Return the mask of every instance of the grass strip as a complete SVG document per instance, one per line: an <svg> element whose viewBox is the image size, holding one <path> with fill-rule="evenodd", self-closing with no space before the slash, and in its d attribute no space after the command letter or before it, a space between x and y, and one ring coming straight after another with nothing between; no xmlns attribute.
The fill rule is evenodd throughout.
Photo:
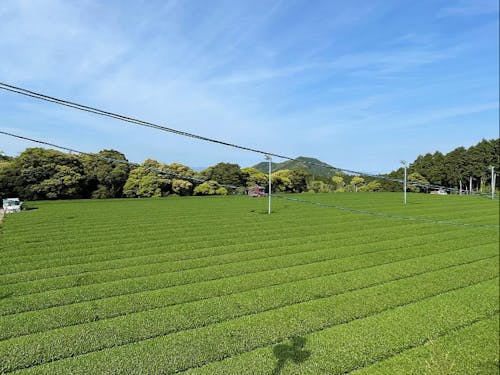
<svg viewBox="0 0 500 375"><path fill-rule="evenodd" d="M118 235L123 225L129 226L147 234L152 235L156 232L167 232L173 236L180 237L187 232L190 237L213 235L214 231L209 228L220 227L223 233L234 230L246 230L254 232L260 228L266 231L261 225L260 221L273 221L274 219L264 217L255 213L243 213L239 210L230 210L226 208L212 212L208 216L196 209L186 216L182 214L183 210L187 209L192 202L186 202L182 208L177 210L167 201L162 207L156 206L147 212L147 216L139 215L132 216L129 211L118 217L108 210L103 210L99 206L89 215L81 215L77 212L70 212L71 220L57 218L58 211L48 210L43 214L51 218L43 223L32 221L33 217L29 215L23 215L22 220L9 223L13 231L7 231L7 235L12 234L12 245L30 245L31 239L35 239L40 243L47 245L51 242L57 243L65 240L65 236L58 229L63 228L65 232L77 232L81 235L86 236L96 234L104 240L119 240L123 238L130 239L132 233L121 233L124 237ZM334 224L331 220L323 220L333 216L325 213L310 218L304 223L303 231L309 224L313 225L318 224L323 225L327 223ZM294 215L280 217L280 222L286 225L297 226L298 223ZM335 215L342 218L341 223L356 220L353 216ZM165 225L165 209L169 210L168 217L176 217ZM26 230L26 225L22 224L28 224L37 231ZM123 202L123 207L132 206L129 202ZM81 204L78 209L85 208L86 204ZM185 226L186 221L190 223L189 227ZM14 236L15 232L22 236ZM207 202L200 202L203 206ZM32 245L27 247L32 249Z"/></svg>
<svg viewBox="0 0 500 375"><path fill-rule="evenodd" d="M214 264L222 264L254 259L264 257L270 253L269 249L249 251L242 249L228 253L217 254L220 249L208 249L210 254L206 256L201 256L194 259L183 259L171 261L167 260L173 257L163 256L152 257L147 261L154 262L149 264L142 264L107 270L92 271L53 278L40 279L0 285L0 295L16 296L72 287L95 284L137 277L149 276L192 268L202 267ZM270 252L274 255L292 253L298 253L311 249L310 242L302 245L288 246L274 246ZM433 242L440 234L426 236L416 236L408 239L407 247L417 243L421 244L423 240L427 242ZM467 244L472 242L468 233L459 232L457 237L442 242L443 247L455 241ZM331 241L315 241L314 252L331 246ZM352 241L335 241L335 247L352 246ZM359 238L356 244L360 245L363 241ZM481 237L486 241L489 237ZM371 243L375 244L374 239Z"/></svg>
<svg viewBox="0 0 500 375"><path fill-rule="evenodd" d="M290 340L282 341L276 340L271 345L204 365L198 368L185 369L189 375L211 374L216 375L239 373L246 374L254 373L265 374L344 374L376 361L380 361L402 351L417 347L431 339L440 337L482 321L498 314L498 279L440 295L411 304L386 311L379 314L327 328L310 334L306 332L290 336ZM165 373L172 373L168 367L154 364L147 367ZM388 369L382 374L402 373L406 372L392 372ZM48 367L34 373L47 373ZM112 369L108 366L106 372L111 373ZM426 373L421 369L420 374Z"/></svg>
<svg viewBox="0 0 500 375"><path fill-rule="evenodd" d="M163 328L152 334L158 326L170 325L174 331L182 327L182 321L189 326L197 319L205 320L214 313L206 307L199 309L197 314L186 305L180 306L181 310L162 316L142 317L142 325L135 322L127 323L127 319L123 319L123 325L114 325L107 322L109 330L96 329L93 336L83 336L88 330L80 331L79 335L69 335L67 342L63 331L47 333L58 340L51 340L42 334L40 340L34 340L34 335L2 342L0 353L2 366L1 370L6 372L71 357L69 361L53 362L57 365L67 366L72 373L88 372L88 365L92 363L98 373L109 372L111 368L124 373L140 368L142 372L155 373L159 370L173 372L226 357L294 335L316 330L431 297L435 295L481 282L492 275L497 276L497 262L478 262L467 266L461 266L391 282L335 296L287 306L278 309L234 319L205 327L171 334ZM267 299L283 298L284 303L297 292L292 287L282 298L278 292L261 297L235 299L232 304L212 304L215 311L227 310L230 315L242 306L253 306L261 304ZM478 309L486 304L489 311L498 306L498 301L492 298L491 293L498 293L498 279L482 283L484 291L476 302ZM98 348L106 347L103 341L113 348L81 355L94 346ZM138 343L137 333L143 335ZM159 366L153 370L148 366ZM93 326L100 326L98 321Z"/></svg>
<svg viewBox="0 0 500 375"><path fill-rule="evenodd" d="M133 250L138 246L136 232L137 228L129 223L120 222L116 228L107 229L103 234L109 234L109 230L122 234L116 239L110 239L107 235L102 235L93 230L86 234L79 233L77 229L67 229L63 238L53 241L54 245L48 244L38 238L39 232L35 231L36 238L26 239L17 246L10 243L11 250L0 252L1 263L15 263L45 260L58 258L62 254L69 256L76 255L91 255L101 253L103 249L109 249L110 245L114 246L119 245L120 248ZM228 224L226 228L217 222L217 232L203 233L195 232L191 235L188 230L178 233L164 226L141 233L152 242L159 242L166 243L173 249L188 247L193 244L197 247L213 245L219 243L225 243L235 239L239 239L238 244L255 242L256 238L249 238L247 234L259 231L259 241L263 239L269 240L281 238L282 230L279 226L268 229L261 229L261 224L248 225L241 229L234 228L234 223ZM365 226L357 220L352 220L334 224L330 222L314 223L307 224L294 222L285 226L293 235L286 238L294 237L299 239L314 232L323 232L342 234L351 231L363 231ZM383 222L371 223L377 230L391 227ZM81 241L82 238L91 238L92 242ZM164 240L176 237L175 243ZM40 246L47 250L40 254ZM71 238L66 234L71 233ZM69 245L72 251L68 251ZM78 237L79 241L75 241Z"/></svg>
<svg viewBox="0 0 500 375"><path fill-rule="evenodd" d="M144 254L135 250L124 255L124 257L110 260L96 260L92 257L86 258L84 263L80 263L25 271L16 272L0 276L0 281L4 284L42 279L45 278L58 277L78 273L96 271L103 271L128 267L136 265L145 265L165 261L195 260L201 258L207 258L214 255L217 256L230 255L235 253L239 253L263 250L271 248L276 248L277 252L282 248L294 247L304 245L309 245L313 242L318 245L333 242L331 235L322 235L320 236L311 236L308 241L303 239L295 242L293 239L289 240L264 241L251 244L246 244L236 246L232 245L219 245L206 248L180 250L172 253L163 251L162 247L152 247ZM368 242L369 235L365 239L362 235L359 243ZM340 239L341 244L344 239Z"/></svg>
<svg viewBox="0 0 500 375"><path fill-rule="evenodd" d="M280 231L280 238L267 239L263 238L249 240L246 242L241 240L241 236L235 236L232 241L219 240L215 243L211 242L201 245L197 243L183 244L178 245L170 239L161 241L156 244L150 240L145 241L145 244L138 244L136 239L135 248L128 250L113 251L114 248L120 248L116 244L109 246L106 251L101 251L97 254L93 254L90 256L66 257L59 257L55 260L26 262L15 264L6 264L0 267L1 279L4 283L3 277L13 274L34 271L54 270L56 267L77 266L89 263L100 264L107 261L127 260L131 264L138 261L138 258L147 261L150 256L160 254L168 259L185 258L190 258L189 251L194 250L195 254L201 250L218 248L220 253L231 252L235 249L248 250L256 250L279 246L303 244L314 242L329 241L333 242L352 241L352 232L336 233L321 231L317 232L312 231L305 235L297 237L287 231ZM360 232L359 240L365 239L371 236L376 239L388 239L387 234L396 234L394 238L402 238L401 229L410 236L423 232L421 228L402 228L398 231L384 226L384 230L374 232L373 228L366 229ZM437 228L431 228L427 233L438 233ZM80 237L74 237L72 244L78 243ZM249 234L248 238L253 237Z"/></svg>
<svg viewBox="0 0 500 375"><path fill-rule="evenodd" d="M452 332L435 339L428 340L424 344L371 365L352 372L357 375L384 375L389 373L413 375L428 374L494 374L499 372L499 352L498 348L499 326L499 314L490 318L483 320L464 328Z"/></svg>
<svg viewBox="0 0 500 375"><path fill-rule="evenodd" d="M273 251L269 248L270 255L259 259L243 261L237 258L233 261L226 264L213 266L208 262L207 266L200 265L200 267L174 272L168 272L156 275L128 279L99 284L87 285L20 296L3 298L0 307L0 315L5 315L40 309L120 295L134 293L177 285L187 284L267 270L358 255L391 249L402 249L409 246L414 241L418 244L419 238L403 240L398 241L385 241L342 247L338 249L327 248L323 250L310 251L307 247L303 250L295 254L285 255L275 255ZM439 242L425 245L430 249L440 248ZM175 270L179 265L170 265L170 270ZM483 237L481 241L490 239Z"/></svg>
<svg viewBox="0 0 500 375"><path fill-rule="evenodd" d="M159 244L147 242L141 246L150 246L146 252L142 253L140 248L122 254L123 258L96 261L91 257L82 257L83 263L69 265L14 272L0 276L0 283L5 285L11 283L35 280L50 277L53 273L55 277L67 275L76 270L92 270L92 266L97 270L115 269L130 266L137 266L168 261L188 260L207 257L215 255L220 256L233 253L248 251L256 251L271 248L279 249L283 247L296 246L314 243L318 245L328 242L340 245L353 244L351 232L341 236L323 233L298 240L292 238L268 241L264 240L246 244L234 245L221 243L216 246L196 248L181 248L175 251L166 251L166 247ZM372 233L369 229L361 232L358 239L359 243L367 242ZM459 232L446 232L451 235ZM432 232L428 235L439 235ZM412 235L417 236L418 232Z"/></svg>
<svg viewBox="0 0 500 375"><path fill-rule="evenodd" d="M343 276L352 279L351 288L361 287L395 278L411 276L416 274L496 256L496 251L490 247L478 247L428 255L428 250L415 249L407 252L396 250L331 261L292 267L227 278L190 285L186 285L80 303L33 311L0 317L0 339L4 340L12 337L30 334L71 325L80 324L173 305L216 297L303 280L324 280L323 276L335 275L335 279L343 280ZM367 278L362 277L368 270L373 273ZM342 272L349 275L342 276Z"/></svg>
<svg viewBox="0 0 500 375"><path fill-rule="evenodd" d="M402 221L425 222L436 225L452 225L456 226L479 227L487 228L498 231L499 225L495 224L487 224L476 222L476 223L453 221L439 220L421 217L397 215L366 210L367 209L358 209L346 207L306 200L299 198L276 195L277 198L293 201L300 203L323 207L350 212L357 214L374 216L380 218L384 218Z"/></svg>

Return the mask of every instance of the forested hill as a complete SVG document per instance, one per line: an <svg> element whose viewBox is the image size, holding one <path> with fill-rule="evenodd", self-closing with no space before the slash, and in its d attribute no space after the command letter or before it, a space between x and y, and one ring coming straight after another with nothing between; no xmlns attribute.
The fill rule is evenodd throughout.
<svg viewBox="0 0 500 375"><path fill-rule="evenodd" d="M281 163L272 163L272 168L273 172L281 170L301 170L315 176L321 176L330 177L335 175L335 170L332 169L330 165L319 160L318 159L300 156L293 160L288 160ZM266 173L268 172L268 162L262 162L252 167ZM312 165L308 163L312 163L319 164L327 166L325 167L321 167L316 165Z"/></svg>
<svg viewBox="0 0 500 375"><path fill-rule="evenodd" d="M485 187L490 185L491 177L491 167L492 165L497 173L500 168L499 162L500 148L500 138L488 140L484 139L479 143L468 148L462 147L458 147L451 151L445 154L437 151L423 155L419 155L414 161L409 164L408 173L417 179L423 178L422 182L454 188L460 188L461 182L463 189L471 189L477 191L482 191ZM390 173L390 177L400 178L403 174L403 167ZM385 190L390 190L387 182L383 184Z"/></svg>

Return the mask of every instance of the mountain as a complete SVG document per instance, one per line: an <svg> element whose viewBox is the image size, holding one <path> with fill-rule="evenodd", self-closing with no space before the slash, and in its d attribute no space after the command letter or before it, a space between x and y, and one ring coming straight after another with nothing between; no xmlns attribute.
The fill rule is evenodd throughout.
<svg viewBox="0 0 500 375"><path fill-rule="evenodd" d="M281 163L272 163L272 171L274 172L280 170L288 169L291 170L295 169L302 170L316 176L324 176L329 177L335 175L335 170L330 166L326 163L314 158L300 156L293 160L288 160ZM268 162L261 162L252 167L266 173L268 172ZM325 165L325 167L310 164L308 163L313 163L318 164Z"/></svg>

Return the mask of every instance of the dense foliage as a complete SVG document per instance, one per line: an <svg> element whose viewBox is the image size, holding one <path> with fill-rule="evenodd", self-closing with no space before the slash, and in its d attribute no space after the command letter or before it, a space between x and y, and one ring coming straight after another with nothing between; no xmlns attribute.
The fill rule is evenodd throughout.
<svg viewBox="0 0 500 375"><path fill-rule="evenodd" d="M77 198L83 196L86 182L83 162L79 157L53 150L48 150L40 148L30 148L23 152L20 156L5 164L1 167L0 174L0 184L2 193L10 187L21 197L26 197L32 199Z"/></svg>
<svg viewBox="0 0 500 375"><path fill-rule="evenodd" d="M342 374L355 370L384 374L496 373L498 369L498 239L498 202L469 196L442 197L410 193L412 205L402 206L401 194L352 194L307 195L303 198L360 210L353 212L275 199L273 205L276 215L266 215L267 201L239 197L81 201L49 201L36 203L37 209L5 217L0 252L0 373L57 374L163 374L187 372L193 374ZM404 220L402 216L418 217L484 226L454 225ZM393 217L368 215L365 210L388 213Z"/></svg>
<svg viewBox="0 0 500 375"><path fill-rule="evenodd" d="M409 164L408 173L416 178L428 183L458 189L462 186L462 190L479 191L486 191L490 189L491 173L491 166L495 167L496 172L500 170L500 139L484 140L467 149L463 147L459 147L446 154L437 151L432 154L419 155L414 162ZM400 185L381 180L384 190L389 191L393 191L400 190ZM403 167L395 171L391 172L388 176L400 179L403 174Z"/></svg>
<svg viewBox="0 0 500 375"><path fill-rule="evenodd" d="M226 163L219 163L214 166L209 167L201 172L200 174L203 179L214 181L224 185L239 186L244 186L246 182L244 172L242 172L238 164Z"/></svg>
<svg viewBox="0 0 500 375"><path fill-rule="evenodd" d="M128 164L122 163L113 163L87 155L84 155L80 157L84 166L87 186L87 193L93 198L112 198L121 197L123 193L123 187L129 176L130 168ZM96 155L111 159L127 161L126 156L116 150L103 150Z"/></svg>
<svg viewBox="0 0 500 375"><path fill-rule="evenodd" d="M245 193L245 188L257 185L268 188L267 163L243 169L237 164L219 163L200 172L196 172L187 166L178 163L164 164L150 158L139 165L131 166L123 154L115 150L103 150L96 155L102 158L89 155L75 155L39 148L30 148L14 158L0 154L0 197L15 196L30 200L70 198L160 197L170 195L220 195ZM491 166L500 169L499 160L500 140L484 140L469 148L459 147L445 155L439 152L419 156L408 168L408 181L424 185L430 184L471 191L491 191ZM273 163L272 184L272 193L333 192L356 192L401 191L401 184L387 179L345 174L335 169L311 166L307 162L327 165L316 159L301 157L296 161L288 161L281 163ZM429 188L408 184L408 192L428 192ZM385 176L399 180L403 179L403 169L401 168Z"/></svg>

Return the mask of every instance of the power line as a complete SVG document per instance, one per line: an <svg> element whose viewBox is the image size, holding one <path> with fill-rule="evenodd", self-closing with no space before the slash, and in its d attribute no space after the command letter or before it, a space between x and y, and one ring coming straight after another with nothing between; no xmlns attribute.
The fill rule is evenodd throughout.
<svg viewBox="0 0 500 375"><path fill-rule="evenodd" d="M288 156L236 144L187 132L142 120L122 115L112 112L81 104L47 95L9 84L0 82L0 88L7 91L68 107L82 111L116 119L122 121L140 126L147 127L191 138L252 152L275 157L291 161L295 161L306 164L344 172L350 174L358 175L400 183L405 183L402 179L393 178L388 176L357 171L315 162L304 160L300 160ZM458 189L432 184L423 184L411 181L407 181L408 184L420 187L445 190L451 192L458 192Z"/></svg>
<svg viewBox="0 0 500 375"><path fill-rule="evenodd" d="M320 163L304 160L300 160L284 155L227 142L175 129L161 125L133 118L108 111L58 98L35 92L30 90L0 82L0 89L26 96L49 102L91 113L112 118L137 125L151 128L195 139L218 144L243 150L288 160L330 169L347 173L361 175L388 180L395 182L402 183L402 180L380 175L361 172Z"/></svg>
<svg viewBox="0 0 500 375"><path fill-rule="evenodd" d="M78 150L48 142L27 137L7 132L0 130L0 134L6 135L12 137L48 146L52 147L72 153L75 153L92 157L104 160L109 162L116 163L126 164L135 167L142 167L139 163L130 162L126 160L111 158L101 155L93 153L90 153ZM190 180L200 183L206 182L210 180L206 180L190 176L181 175L174 172L167 171L154 167L147 167L146 170L151 170L155 172L172 176L179 178L179 179ZM237 189L239 186L220 184L217 185L233 189Z"/></svg>
<svg viewBox="0 0 500 375"><path fill-rule="evenodd" d="M455 225L475 227L498 228L498 225L497 225L451 222L452 221L442 221L430 219L406 216L394 215L359 209L310 201L302 199L289 197L273 194L273 197L286 200L337 209L345 211L381 217L420 222L424 222L448 225ZM82 151L48 142L27 137L0 130L0 134L52 147L69 152L97 158L110 162L125 164L136 167L141 167L139 163L130 162L126 160L111 158L101 155ZM153 167L149 167L145 170L149 169L159 173L174 176L186 180L190 180L202 183L208 181L190 176L186 176ZM242 188L242 186L227 185L218 183L219 186L235 189Z"/></svg>
<svg viewBox="0 0 500 375"><path fill-rule="evenodd" d="M285 156L264 151L219 140L202 136L187 132L171 128L161 125L137 119L111 112L73 102L39 93L15 86L0 82L0 88L8 91L27 96L46 101L58 104L79 110L117 119L123 121L146 127L148 127L183 136L231 147L265 155L267 154L272 156L293 160Z"/></svg>

